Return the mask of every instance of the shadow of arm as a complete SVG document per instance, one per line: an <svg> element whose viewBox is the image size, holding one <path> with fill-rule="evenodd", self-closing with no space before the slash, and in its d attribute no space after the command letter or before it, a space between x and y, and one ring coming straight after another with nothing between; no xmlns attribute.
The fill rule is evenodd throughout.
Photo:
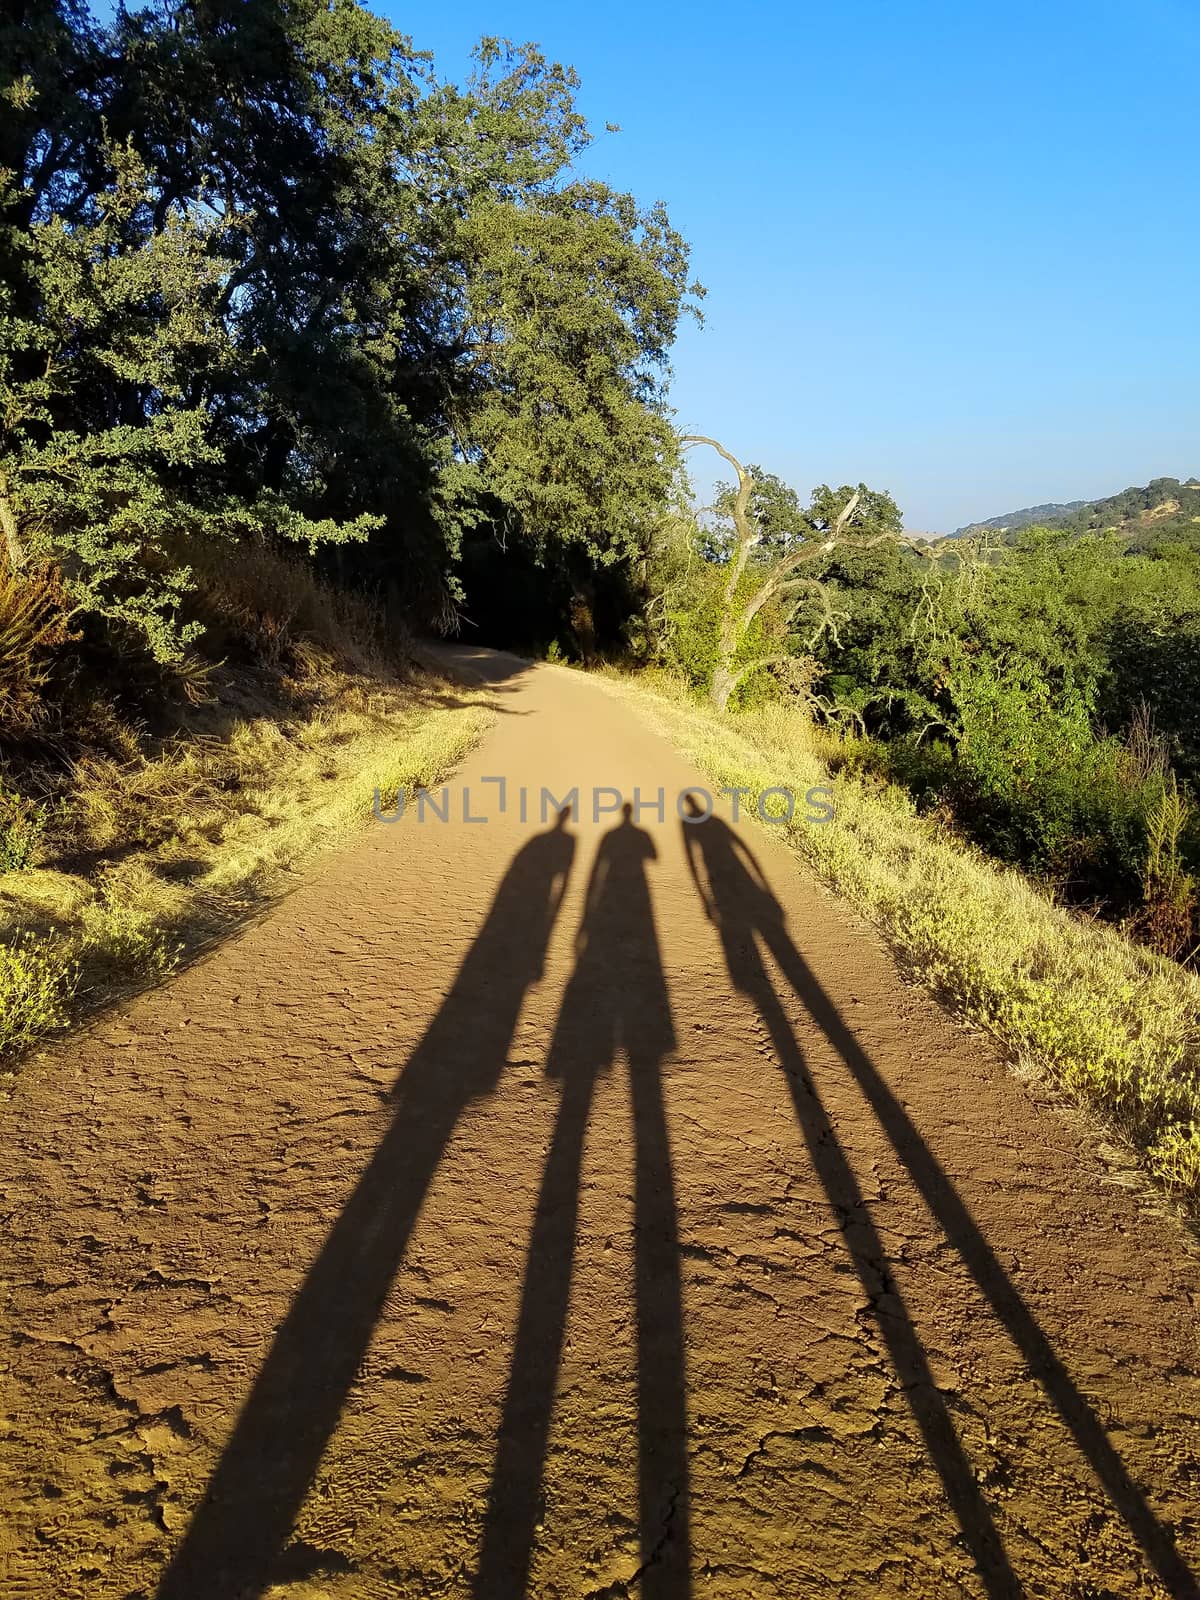
<svg viewBox="0 0 1200 1600"><path fill-rule="evenodd" d="M693 828L686 824L683 829L684 851L691 877L708 921L716 921L714 901L701 876L699 862L702 852L702 848Z"/></svg>
<svg viewBox="0 0 1200 1600"><path fill-rule="evenodd" d="M598 905L601 898L608 871L608 857L603 842L598 851L590 874L585 896L585 901L579 928L576 935L575 948L578 957L587 947L589 931Z"/></svg>

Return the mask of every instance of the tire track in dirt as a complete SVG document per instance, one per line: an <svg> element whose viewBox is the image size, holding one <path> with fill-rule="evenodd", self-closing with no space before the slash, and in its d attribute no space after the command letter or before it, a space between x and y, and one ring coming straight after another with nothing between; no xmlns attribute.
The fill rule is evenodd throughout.
<svg viewBox="0 0 1200 1600"><path fill-rule="evenodd" d="M877 936L760 833L715 822L684 831L671 802L698 774L598 686L568 671L459 651L495 682L501 715L451 788L456 818L464 784L491 821L378 824L258 924L173 981L26 1065L6 1114L5 1206L7 1591L19 1596L187 1597L600 1596L1187 1595L1200 1554L1200 1368L1197 1257L1177 1226L1103 1168L1071 1123L1018 1084L993 1053L900 979ZM572 786L667 792L666 816L542 826L536 799L543 784L560 799Z"/></svg>

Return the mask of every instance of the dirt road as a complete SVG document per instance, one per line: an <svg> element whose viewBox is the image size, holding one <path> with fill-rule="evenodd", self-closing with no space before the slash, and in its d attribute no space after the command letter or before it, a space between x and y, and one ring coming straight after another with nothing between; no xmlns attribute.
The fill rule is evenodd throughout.
<svg viewBox="0 0 1200 1600"><path fill-rule="evenodd" d="M878 939L757 829L720 819L684 827L674 798L699 776L596 682L476 652L498 689L498 723L450 787L451 819L379 823L264 920L170 983L26 1066L6 1115L3 1173L9 1426L3 1441L8 1596L191 1600L424 1596L802 1600L809 1596L1192 1596L1200 1563L1200 1267L1179 1229L1109 1174L1071 1121L1033 1098L989 1051L901 981ZM664 816L590 815L594 787L605 805L665 791ZM579 821L540 820L542 786L557 800L580 787Z"/></svg>

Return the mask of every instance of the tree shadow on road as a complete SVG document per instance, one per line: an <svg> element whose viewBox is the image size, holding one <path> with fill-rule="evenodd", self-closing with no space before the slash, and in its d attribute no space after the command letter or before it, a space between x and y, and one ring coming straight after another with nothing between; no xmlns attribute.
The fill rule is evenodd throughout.
<svg viewBox="0 0 1200 1600"><path fill-rule="evenodd" d="M600 842L588 887L573 969L548 1055L547 1071L562 1080L561 1100L534 1218L510 1375L503 1412L475 1592L476 1600L519 1600L525 1593L541 1507L542 1483L565 1334L573 1271L584 1144L597 1081L623 1051L628 1063L633 1117L640 1564L635 1582L646 1600L686 1600L690 1587L687 1429L681 1274L676 1203L660 1067L675 1041L646 873L655 851L650 835L633 824L628 803L621 822Z"/></svg>
<svg viewBox="0 0 1200 1600"><path fill-rule="evenodd" d="M282 1578L281 1554L368 1347L379 1313L401 1263L421 1205L460 1117L471 1103L496 1089L528 987L538 981L572 863L575 844L564 809L555 827L534 836L516 855L440 1010L410 1058L397 1085L394 1118L306 1276L274 1340L197 1511L158 1589L158 1600L247 1600Z"/></svg>
<svg viewBox="0 0 1200 1600"><path fill-rule="evenodd" d="M718 928L731 978L756 1006L769 1030L815 1170L822 1183L896 1371L988 1595L1008 1599L1023 1594L944 1401L936 1387L912 1317L889 1271L886 1251L834 1127L807 1072L803 1054L763 960L763 950L768 951L858 1085L926 1203L1040 1384L1170 1595L1186 1599L1200 1593L1168 1530L1159 1523L1104 1431L914 1123L854 1035L786 932L783 912L746 841L719 817L702 820L696 805L682 827L690 870L709 916Z"/></svg>

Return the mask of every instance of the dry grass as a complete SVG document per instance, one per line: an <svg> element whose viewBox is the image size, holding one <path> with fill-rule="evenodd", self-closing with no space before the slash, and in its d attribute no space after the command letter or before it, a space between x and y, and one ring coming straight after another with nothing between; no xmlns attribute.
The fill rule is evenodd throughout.
<svg viewBox="0 0 1200 1600"><path fill-rule="evenodd" d="M290 874L320 850L345 840L370 817L376 788L390 800L442 778L478 738L493 716L488 694L415 669L386 637L383 615L371 602L329 590L304 563L253 549L224 561L203 592L216 644L242 665L199 660L186 668L181 687L190 700L170 737L152 738L115 718L105 702L96 707L113 725L76 754L69 783L60 782L39 809L0 786L0 1058L9 1057L88 1008L156 980L285 889Z"/></svg>
<svg viewBox="0 0 1200 1600"><path fill-rule="evenodd" d="M1023 1065L1039 1068L1076 1098L1095 1108L1138 1149L1146 1167L1165 1188L1194 1199L1200 1194L1200 981L1184 969L1058 907L1018 873L1001 868L955 839L931 819L919 817L904 791L830 776L831 741L799 711L780 704L722 717L695 703L678 684L611 679L610 687L648 718L717 783L762 789L784 784L801 794L813 785L833 784L837 818L823 827L806 824L799 805L793 825L774 828L829 882L880 925L909 969L961 1016L993 1033Z"/></svg>
<svg viewBox="0 0 1200 1600"><path fill-rule="evenodd" d="M46 568L18 575L0 562L0 725L14 732L26 732L38 723L44 710L42 691L48 674L47 656L69 638L65 615L68 604L57 576Z"/></svg>
<svg viewBox="0 0 1200 1600"><path fill-rule="evenodd" d="M85 1007L160 978L187 952L233 925L282 889L286 876L323 848L343 842L370 817L376 787L390 798L442 778L477 739L492 717L485 693L427 678L366 693L351 682L305 720L282 724L269 714L236 719L225 738L181 739L156 759L129 763L91 761L82 768L72 838L87 843L87 857L0 875L0 1052L11 1054Z"/></svg>
<svg viewBox="0 0 1200 1600"><path fill-rule="evenodd" d="M303 556L251 543L227 546L204 541L186 546L181 551L202 585L197 612L205 628L208 653L245 655L259 667L272 668L287 665L319 669L329 657L358 674L385 675L394 662L396 640L380 606L370 595L337 588L323 581Z"/></svg>

